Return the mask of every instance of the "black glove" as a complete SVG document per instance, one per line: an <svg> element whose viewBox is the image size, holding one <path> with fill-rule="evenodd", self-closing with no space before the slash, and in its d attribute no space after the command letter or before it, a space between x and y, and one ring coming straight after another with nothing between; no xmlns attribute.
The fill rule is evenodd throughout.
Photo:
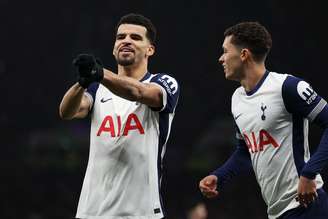
<svg viewBox="0 0 328 219"><path fill-rule="evenodd" d="M91 83L95 82L99 82L103 79L104 75L103 68L102 64L100 60L95 58L93 55L87 54L79 54L73 61L73 65L77 67L78 78L77 78L79 83L83 88L87 88Z"/></svg>

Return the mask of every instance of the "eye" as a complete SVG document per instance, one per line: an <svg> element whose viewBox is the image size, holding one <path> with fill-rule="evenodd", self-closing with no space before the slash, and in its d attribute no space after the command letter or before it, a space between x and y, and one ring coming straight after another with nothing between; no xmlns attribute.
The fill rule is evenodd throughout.
<svg viewBox="0 0 328 219"><path fill-rule="evenodd" d="M127 36L124 34L117 34L116 39L117 40L121 40L125 38Z"/></svg>
<svg viewBox="0 0 328 219"><path fill-rule="evenodd" d="M142 36L137 34L131 34L131 39L138 41L139 41L143 40Z"/></svg>

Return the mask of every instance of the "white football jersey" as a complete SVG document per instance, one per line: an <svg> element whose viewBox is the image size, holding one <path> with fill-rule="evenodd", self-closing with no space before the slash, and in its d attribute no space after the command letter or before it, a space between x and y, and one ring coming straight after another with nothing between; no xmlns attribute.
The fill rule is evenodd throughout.
<svg viewBox="0 0 328 219"><path fill-rule="evenodd" d="M92 103L91 116L90 149L89 159L78 206L76 217L91 219L158 219L164 216L160 193L162 161L165 151L166 144L169 136L179 94L179 87L177 81L171 76L164 74L153 74L147 73L141 81L145 83L153 83L159 86L163 93L163 109L154 109L146 105L121 98L99 83L91 84L86 93Z"/></svg>
<svg viewBox="0 0 328 219"><path fill-rule="evenodd" d="M256 176L257 181L260 186L263 198L268 207L267 213L270 219L276 218L286 211L296 207L300 204L295 200L301 170L310 157L308 139L308 121L313 121L316 117L326 105L326 101L316 94L308 83L290 75L271 72L266 73L255 89L247 93L243 87L239 87L234 93L232 97L232 113L238 129L237 136L245 141L249 151L253 168ZM320 175L316 175L317 188L322 188L323 182Z"/></svg>

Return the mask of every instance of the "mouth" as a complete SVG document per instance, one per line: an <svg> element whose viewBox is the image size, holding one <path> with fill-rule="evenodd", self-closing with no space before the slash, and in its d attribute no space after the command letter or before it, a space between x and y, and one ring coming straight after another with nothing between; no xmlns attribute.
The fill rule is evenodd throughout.
<svg viewBox="0 0 328 219"><path fill-rule="evenodd" d="M125 46L124 46L119 49L119 53L128 54L134 53L135 52L132 48Z"/></svg>

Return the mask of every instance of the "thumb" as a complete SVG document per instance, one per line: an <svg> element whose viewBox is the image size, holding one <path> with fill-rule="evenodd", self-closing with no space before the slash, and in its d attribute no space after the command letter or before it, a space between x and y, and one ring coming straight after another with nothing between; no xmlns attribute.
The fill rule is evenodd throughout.
<svg viewBox="0 0 328 219"><path fill-rule="evenodd" d="M215 183L214 179L210 178L208 178L207 180L206 178L205 184L209 186L213 185Z"/></svg>

